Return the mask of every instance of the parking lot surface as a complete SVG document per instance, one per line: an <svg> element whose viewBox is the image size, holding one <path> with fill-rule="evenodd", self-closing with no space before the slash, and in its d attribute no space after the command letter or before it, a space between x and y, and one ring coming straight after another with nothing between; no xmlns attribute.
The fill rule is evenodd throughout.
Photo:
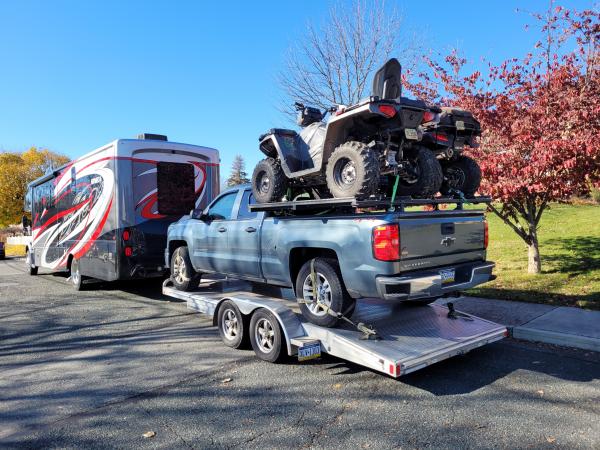
<svg viewBox="0 0 600 450"><path fill-rule="evenodd" d="M331 357L310 363L287 362L276 365L258 361L251 350L233 350L222 345L213 323L186 310L185 304L171 301L160 294L160 280L137 283L96 284L82 292L74 292L63 275L43 273L34 278L26 274L22 259L0 260L0 447L11 448L388 448L600 448L600 354L506 340L435 365L396 380Z"/></svg>

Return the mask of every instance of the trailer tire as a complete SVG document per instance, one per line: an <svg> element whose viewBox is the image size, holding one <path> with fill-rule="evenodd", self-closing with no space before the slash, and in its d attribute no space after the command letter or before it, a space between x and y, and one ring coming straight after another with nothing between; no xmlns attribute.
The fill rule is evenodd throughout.
<svg viewBox="0 0 600 450"><path fill-rule="evenodd" d="M283 335L277 318L270 312L264 308L260 308L253 313L250 322L249 332L251 345L255 353L259 359L269 362L277 362L282 360L285 355L283 341Z"/></svg>
<svg viewBox="0 0 600 450"><path fill-rule="evenodd" d="M248 334L246 330L246 322L244 317L235 303L229 300L224 300L219 307L217 325L223 343L229 347L238 349L245 346Z"/></svg>
<svg viewBox="0 0 600 450"><path fill-rule="evenodd" d="M84 288L84 283L83 285L84 278L81 274L80 269L80 263L78 259L73 258L70 265L70 279L72 283L75 290L78 291L82 291Z"/></svg>
<svg viewBox="0 0 600 450"><path fill-rule="evenodd" d="M200 281L201 275L195 271L192 265L187 246L180 246L172 253L170 269L171 271L171 279L175 288L178 290L187 292L195 290L198 286Z"/></svg>
<svg viewBox="0 0 600 450"><path fill-rule="evenodd" d="M26 264L28 268L29 272L30 275L34 276L38 274L38 268L33 261L33 256L29 248L27 248L26 255Z"/></svg>
<svg viewBox="0 0 600 450"><path fill-rule="evenodd" d="M323 258L314 258L314 269L317 279L318 289L323 289L320 295L324 298L324 303L328 304L332 311L341 312L344 316L348 317L353 313L356 302L347 292L343 284L341 274L338 263L335 259ZM331 315L323 308L318 305L308 305L304 303L300 303L300 309L304 317L314 324L326 327L335 327L340 319ZM298 274L296 281L296 294L297 298L305 300L312 300L312 290L311 267L313 260L309 260L303 265Z"/></svg>
<svg viewBox="0 0 600 450"><path fill-rule="evenodd" d="M273 158L267 158L260 161L256 166L252 175L252 189L254 197L258 203L267 203L276 201L280 201L287 191L288 181L286 176L281 166L281 162L277 159Z"/></svg>

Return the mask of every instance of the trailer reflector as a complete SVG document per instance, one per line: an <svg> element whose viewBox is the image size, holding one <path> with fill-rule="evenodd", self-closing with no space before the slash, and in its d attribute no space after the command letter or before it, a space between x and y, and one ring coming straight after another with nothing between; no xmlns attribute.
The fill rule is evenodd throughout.
<svg viewBox="0 0 600 450"><path fill-rule="evenodd" d="M124 252L126 257L131 257L133 255L133 251L132 247L128 246L126 248L125 246Z"/></svg>
<svg viewBox="0 0 600 450"><path fill-rule="evenodd" d="M130 233L129 229L125 229L122 234L122 238L124 241L128 241L130 238Z"/></svg>

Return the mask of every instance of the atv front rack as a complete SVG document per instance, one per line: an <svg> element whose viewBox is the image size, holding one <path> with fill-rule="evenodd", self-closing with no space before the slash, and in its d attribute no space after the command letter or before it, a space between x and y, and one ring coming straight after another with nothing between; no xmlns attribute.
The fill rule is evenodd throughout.
<svg viewBox="0 0 600 450"><path fill-rule="evenodd" d="M307 212L322 211L336 209L349 209L354 210L358 209L381 210L404 212L406 207L417 206L431 206L434 210L438 210L440 205L456 205L455 210L463 210L465 204L488 204L492 201L491 197L483 196L468 198L439 197L427 199L416 199L409 197L397 197L393 200L388 197L375 197L359 200L352 198L338 198L299 200L266 203L249 205L250 211L255 212L265 211L276 212L283 212L287 211L294 212Z"/></svg>

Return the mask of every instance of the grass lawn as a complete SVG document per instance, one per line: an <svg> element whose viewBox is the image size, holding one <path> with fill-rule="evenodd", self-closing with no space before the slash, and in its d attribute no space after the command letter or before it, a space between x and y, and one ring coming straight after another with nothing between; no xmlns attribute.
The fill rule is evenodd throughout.
<svg viewBox="0 0 600 450"><path fill-rule="evenodd" d="M556 204L543 213L539 232L542 263L542 275L527 275L527 245L493 213L488 213L490 240L488 251L488 259L497 263L495 273L498 277L497 280L468 291L468 295L562 305L577 306L593 309L600 309L600 206L580 205L560 205Z"/></svg>

